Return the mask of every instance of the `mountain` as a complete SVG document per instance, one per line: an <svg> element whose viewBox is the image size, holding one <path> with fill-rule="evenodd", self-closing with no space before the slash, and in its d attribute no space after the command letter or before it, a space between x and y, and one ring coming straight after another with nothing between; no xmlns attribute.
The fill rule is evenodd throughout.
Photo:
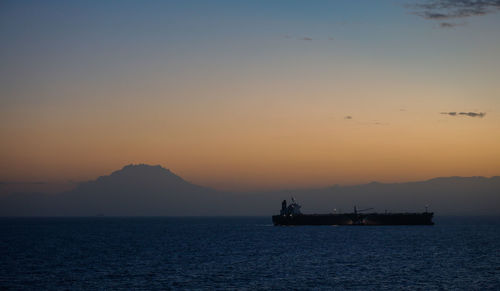
<svg viewBox="0 0 500 291"><path fill-rule="evenodd" d="M184 180L167 169L160 166L142 165L128 165L108 176L102 176L93 181L82 183L75 189L65 194L65 200L64 206L68 205L71 210L71 214L78 213L83 215L92 213L110 215L185 215L208 214L216 209L209 207L203 209L202 205L207 205L210 200L218 197L216 190L195 185ZM191 209L185 207L189 205Z"/></svg>
<svg viewBox="0 0 500 291"><path fill-rule="evenodd" d="M81 183L75 189L55 195L37 194L20 194L10 195L4 198L0 207L0 215L55 215L86 216L91 215L134 216L139 215L143 216L180 215L198 215L219 214L212 202L221 196L215 190L189 183L162 166L139 165L129 165L106 176L102 176L93 181Z"/></svg>
<svg viewBox="0 0 500 291"><path fill-rule="evenodd" d="M0 196L0 216L92 216L96 215L117 216L182 216L205 215L270 215L278 212L281 200L289 199L292 194L302 205L303 213L327 213L337 211L351 211L354 205L363 208L373 207L377 212L424 211L426 205L438 215L500 215L500 177L457 177L437 178L425 181L401 183L373 183L351 186L335 186L327 188L285 191L234 193L223 192L189 183L162 166L153 166L141 164L127 166L106 176L102 176L93 181L81 183L75 189L58 194L22 193Z"/></svg>

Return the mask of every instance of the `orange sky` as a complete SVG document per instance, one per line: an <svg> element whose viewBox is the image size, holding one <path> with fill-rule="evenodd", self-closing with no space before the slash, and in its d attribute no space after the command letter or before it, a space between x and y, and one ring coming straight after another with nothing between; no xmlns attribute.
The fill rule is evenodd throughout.
<svg viewBox="0 0 500 291"><path fill-rule="evenodd" d="M307 12L302 21L280 14L281 23L270 18L253 28L251 15L218 15L235 26L191 17L183 18L162 28L159 24L166 19L151 8L151 15L144 20L119 10L113 17L129 17L123 28L95 15L97 7L88 7L80 22L69 15L51 15L51 8L33 18L25 18L23 7L7 7L0 35L7 45L0 53L5 65L1 68L0 106L0 182L44 181L57 184L94 179L132 163L160 164L192 182L220 189L236 190L311 187L379 181L410 181L442 176L500 176L500 88L497 78L500 74L499 31L491 28L500 22L496 14L479 17L466 26L451 30L437 29L401 8L384 2L386 17L356 19L354 14L351 23L339 25L342 10L323 16L321 7ZM487 112L483 118L439 113L454 112ZM302 32L310 34L311 41L299 40ZM31 30L13 24L31 22ZM86 19L92 16L95 23L89 28Z"/></svg>

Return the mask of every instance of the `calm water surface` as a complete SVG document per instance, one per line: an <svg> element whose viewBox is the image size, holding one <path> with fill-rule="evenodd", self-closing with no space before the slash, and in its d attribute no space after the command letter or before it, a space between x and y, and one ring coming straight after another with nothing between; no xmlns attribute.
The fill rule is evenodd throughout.
<svg viewBox="0 0 500 291"><path fill-rule="evenodd" d="M230 218L0 218L0 290L30 289L34 290L151 289L345 289L375 290L380 289L433 289L500 290L500 218L436 218L436 226L376 226L372 227L326 226L272 227L270 218Z"/></svg>

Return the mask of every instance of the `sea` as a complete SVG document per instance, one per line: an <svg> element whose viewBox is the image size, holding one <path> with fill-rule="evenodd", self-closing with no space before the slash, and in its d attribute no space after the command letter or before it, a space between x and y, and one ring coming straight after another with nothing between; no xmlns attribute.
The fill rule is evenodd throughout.
<svg viewBox="0 0 500 291"><path fill-rule="evenodd" d="M273 226L270 217L82 217L78 218L0 218L0 290L500 290L500 217L434 217L436 225L430 226Z"/></svg>

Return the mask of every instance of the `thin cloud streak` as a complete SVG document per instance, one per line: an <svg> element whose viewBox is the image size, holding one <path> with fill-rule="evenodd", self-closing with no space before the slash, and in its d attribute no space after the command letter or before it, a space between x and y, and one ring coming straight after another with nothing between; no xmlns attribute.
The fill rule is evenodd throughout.
<svg viewBox="0 0 500 291"><path fill-rule="evenodd" d="M459 115L471 117L477 117L482 118L487 114L484 112L478 112L480 113L472 112L441 112L440 114L452 116L457 116Z"/></svg>
<svg viewBox="0 0 500 291"><path fill-rule="evenodd" d="M500 0L427 0L423 2L411 5L407 5L408 8L415 10L414 14L429 20L445 20L471 17L476 16L483 16L487 14L495 13L500 10ZM439 23L441 28L452 28L463 24L452 23L448 22Z"/></svg>
<svg viewBox="0 0 500 291"><path fill-rule="evenodd" d="M455 23L443 22L438 25L442 28L453 28L458 26L462 26L465 24L461 23Z"/></svg>
<svg viewBox="0 0 500 291"><path fill-rule="evenodd" d="M290 39L302 41L314 41L312 40L319 41L325 41L323 40L331 41L335 41L336 39L332 36L315 38L308 36L295 36L292 34L286 34L282 36L285 39Z"/></svg>

